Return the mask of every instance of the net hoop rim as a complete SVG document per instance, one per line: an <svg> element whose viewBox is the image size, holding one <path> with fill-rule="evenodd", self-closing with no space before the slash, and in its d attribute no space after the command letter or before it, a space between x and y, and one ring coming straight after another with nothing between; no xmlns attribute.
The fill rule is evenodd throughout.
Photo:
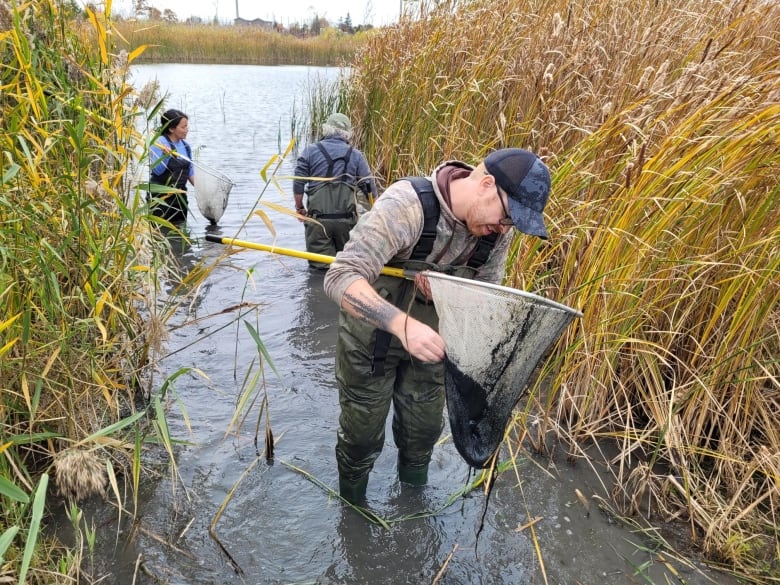
<svg viewBox="0 0 780 585"><path fill-rule="evenodd" d="M567 312L577 317L582 317L583 313L564 304L553 301L529 292L513 288L481 281L457 277L433 271L424 271L423 274L429 278L435 278L473 286L483 287L500 292L507 293L524 297L536 303L541 304Z"/></svg>
<svg viewBox="0 0 780 585"><path fill-rule="evenodd" d="M229 184L234 187L236 183L225 174L199 161L192 161L196 171L201 171L211 176L216 179Z"/></svg>

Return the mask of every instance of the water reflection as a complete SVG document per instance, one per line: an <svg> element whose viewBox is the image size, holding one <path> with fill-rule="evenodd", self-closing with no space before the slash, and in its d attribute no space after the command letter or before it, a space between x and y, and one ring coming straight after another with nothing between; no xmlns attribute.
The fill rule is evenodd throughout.
<svg viewBox="0 0 780 585"><path fill-rule="evenodd" d="M163 236L167 244L170 254L168 265L171 270L171 277L168 282L173 286L168 292L172 294L175 292L175 284L186 280L187 276L199 260L194 252L190 231L186 225L172 227L160 226L159 230Z"/></svg>
<svg viewBox="0 0 780 585"><path fill-rule="evenodd" d="M437 571L437 564L442 558L440 527L433 518L414 518L397 523L387 528L368 521L354 510L345 507L340 510L337 527L338 543L335 561L325 572L325 583L365 583L393 585L399 583L430 583ZM412 498L415 502L406 502L415 508L424 502L419 498ZM399 565L398 559L403 559L403 563Z"/></svg>
<svg viewBox="0 0 780 585"><path fill-rule="evenodd" d="M300 357L306 359L333 359L332 349L336 341L339 307L325 294L323 286L325 272L306 266L306 276L301 289L301 302L294 328L290 331L289 340L291 345L298 350Z"/></svg>

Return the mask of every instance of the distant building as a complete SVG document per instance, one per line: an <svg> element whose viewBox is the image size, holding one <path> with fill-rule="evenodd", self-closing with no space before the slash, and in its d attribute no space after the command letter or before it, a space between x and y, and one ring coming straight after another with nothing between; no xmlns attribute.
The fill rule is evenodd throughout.
<svg viewBox="0 0 780 585"><path fill-rule="evenodd" d="M258 18L251 20L247 20L239 17L234 19L234 26L247 26L261 28L267 30L274 30L275 26L273 22L265 20Z"/></svg>

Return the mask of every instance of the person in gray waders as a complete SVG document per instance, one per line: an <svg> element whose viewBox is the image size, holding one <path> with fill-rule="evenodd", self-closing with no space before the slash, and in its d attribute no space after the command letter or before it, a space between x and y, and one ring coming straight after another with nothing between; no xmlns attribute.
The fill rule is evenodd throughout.
<svg viewBox="0 0 780 585"><path fill-rule="evenodd" d="M351 122L344 114L334 113L329 116L322 126L322 139L318 142L308 145L299 156L294 173L293 192L297 214L315 219L318 223L304 221L307 252L332 256L342 250L362 208L370 207L376 195L376 188L366 159L362 152L350 145L353 133ZM310 266L324 270L329 265L310 261ZM304 192L307 200L304 206Z"/></svg>
<svg viewBox="0 0 780 585"><path fill-rule="evenodd" d="M437 332L438 320L431 298L428 279L418 274L413 281L379 274L384 264L411 270L434 270L496 284L504 278L507 255L515 231L547 239L543 213L550 191L550 173L536 154L516 147L494 151L475 167L460 161L444 161L429 178L411 177L394 182L358 222L343 250L339 252L324 278L325 293L341 307L336 357L336 373L341 407L336 449L340 495L350 503L364 502L370 472L384 445L385 421L393 404L392 432L398 452L397 465L399 482L416 486L426 485L433 448L443 429L445 343Z"/></svg>
<svg viewBox="0 0 780 585"><path fill-rule="evenodd" d="M150 183L177 188L183 191L182 193L152 193L148 194L152 214L173 223L181 223L186 221L188 212L187 182L194 184L194 167L192 161L192 149L186 141L189 126L188 115L176 109L169 109L161 115L161 125L160 136L150 147L150 158L151 164Z"/></svg>

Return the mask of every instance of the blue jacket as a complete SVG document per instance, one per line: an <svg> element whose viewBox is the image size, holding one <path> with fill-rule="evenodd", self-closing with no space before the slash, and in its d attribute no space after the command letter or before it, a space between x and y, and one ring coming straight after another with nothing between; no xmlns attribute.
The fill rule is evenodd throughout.
<svg viewBox="0 0 780 585"><path fill-rule="evenodd" d="M182 159L178 159L173 155L166 155L156 143L151 143L149 157L152 164L151 172L153 181L155 176L159 177L166 173L170 170L167 162L171 161L175 162ZM173 143L170 139L163 135L159 137L160 143L164 144L169 148L174 149L177 153L186 157L191 160L192 158L192 151L187 142L183 140ZM184 177L186 184L186 179L194 175L194 166L190 163L188 163L187 173ZM174 165L178 167L183 165Z"/></svg>

